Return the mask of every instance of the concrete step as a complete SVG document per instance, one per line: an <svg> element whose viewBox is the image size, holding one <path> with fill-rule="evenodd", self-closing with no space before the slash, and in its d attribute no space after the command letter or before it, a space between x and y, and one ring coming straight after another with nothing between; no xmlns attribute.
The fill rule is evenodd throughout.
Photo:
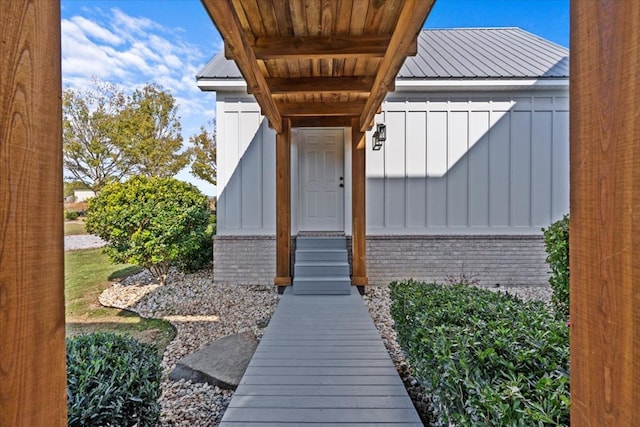
<svg viewBox="0 0 640 427"><path fill-rule="evenodd" d="M296 240L296 248L305 249L313 249L317 250L322 249L346 249L346 237L298 237Z"/></svg>
<svg viewBox="0 0 640 427"><path fill-rule="evenodd" d="M294 268L294 277L321 276L338 276L349 277L349 264L344 261L319 261L296 261Z"/></svg>
<svg viewBox="0 0 640 427"><path fill-rule="evenodd" d="M325 276L321 277L310 277L294 278L292 290L295 295L317 295L321 294L342 295L347 295L351 293L351 280L347 277L330 277Z"/></svg>
<svg viewBox="0 0 640 427"><path fill-rule="evenodd" d="M342 237L298 237L296 241L296 249L294 269L293 293L300 295L319 295L323 294L342 295L347 295L351 293L351 284L349 273L348 254L346 248L346 239Z"/></svg>
<svg viewBox="0 0 640 427"><path fill-rule="evenodd" d="M300 261L304 262L311 261L317 261L321 262L330 261L343 261L348 259L348 254L346 249L327 249L323 250L315 249L303 249L297 248L295 254L296 262Z"/></svg>

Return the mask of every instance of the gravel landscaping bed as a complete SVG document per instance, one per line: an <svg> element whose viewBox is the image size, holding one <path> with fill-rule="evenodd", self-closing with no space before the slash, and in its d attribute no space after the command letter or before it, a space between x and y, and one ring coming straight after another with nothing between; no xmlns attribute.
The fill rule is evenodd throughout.
<svg viewBox="0 0 640 427"><path fill-rule="evenodd" d="M177 330L177 335L167 348L163 356L163 374L161 403L162 409L160 426L217 426L234 392L205 384L170 380L168 376L179 359L204 347L217 339L230 334L251 330L258 336L262 336L263 329L276 307L278 295L272 286L255 286L219 285L213 284L210 269L193 274L172 273L169 283L163 286L156 285L145 271L125 279L104 291L100 298L101 304L134 311L144 317L162 318L171 322ZM416 379L412 377L410 368L397 341L393 321L390 315L389 286L370 286L364 300L388 350L415 405L424 421L428 421L428 400ZM550 287L501 287L488 289L495 291L506 291L517 294L524 299L540 299L548 301L550 294Z"/></svg>
<svg viewBox="0 0 640 427"><path fill-rule="evenodd" d="M105 290L99 299L101 304L134 311L144 317L162 318L168 320L176 327L177 335L165 350L162 362L163 371L160 426L217 426L234 392L206 384L187 381L172 381L167 378L179 359L204 347L217 339L227 335L252 330L259 338L263 332L263 327L275 309L278 295L272 286L230 286L213 284L210 271L206 270L193 274L172 273L169 283L163 286L155 285L146 271L133 275Z"/></svg>

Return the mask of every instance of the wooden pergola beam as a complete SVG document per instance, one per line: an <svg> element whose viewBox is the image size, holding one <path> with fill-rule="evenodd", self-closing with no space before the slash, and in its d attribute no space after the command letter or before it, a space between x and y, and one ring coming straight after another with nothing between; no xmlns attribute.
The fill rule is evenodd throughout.
<svg viewBox="0 0 640 427"><path fill-rule="evenodd" d="M300 117L285 117L291 120L291 126L296 128L311 127L347 127L351 126L352 118L347 116L304 116Z"/></svg>
<svg viewBox="0 0 640 427"><path fill-rule="evenodd" d="M359 103L353 102L349 103L343 102L299 102L287 103L283 102L276 105L283 116L357 116L361 113L365 103Z"/></svg>
<svg viewBox="0 0 640 427"><path fill-rule="evenodd" d="M0 61L0 426L22 427L41 426L63 427L67 425L63 237L62 140L60 22L60 1L4 0L0 16L0 37L2 48Z"/></svg>
<svg viewBox="0 0 640 427"><path fill-rule="evenodd" d="M341 36L335 35L330 36L288 37L258 37L252 45L256 58L262 60L285 59L335 59L385 57L391 37L384 35L349 35Z"/></svg>
<svg viewBox="0 0 640 427"><path fill-rule="evenodd" d="M359 118L352 118L352 232L352 272L351 281L353 286L363 286L368 284L368 279L366 269L366 137L364 132L360 131L360 127Z"/></svg>
<svg viewBox="0 0 640 427"><path fill-rule="evenodd" d="M231 53L247 84L247 88L255 97L261 107L262 113L268 120L271 127L279 134L282 129L282 117L276 106L268 85L258 66L256 57L249 41L241 26L233 6L230 0L202 0L206 10L225 40L225 48Z"/></svg>
<svg viewBox="0 0 640 427"><path fill-rule="evenodd" d="M404 3L394 32L384 57L381 62L372 90L360 118L360 131L366 131L390 88L394 83L396 76L407 56L411 54L415 55L414 47L419 32L434 3L434 0L425 0L421 1L408 1Z"/></svg>
<svg viewBox="0 0 640 427"><path fill-rule="evenodd" d="M277 286L288 286L292 284L290 259L291 251L291 211L290 207L291 201L291 126L289 118L283 118L283 124L281 132L276 134L276 275L273 282Z"/></svg>
<svg viewBox="0 0 640 427"><path fill-rule="evenodd" d="M570 266L571 426L640 426L638 406L640 399L640 122L638 118L640 95L640 1L572 1L571 5L570 188Z"/></svg>
<svg viewBox="0 0 640 427"><path fill-rule="evenodd" d="M266 78L267 83L271 89L272 94L276 95L281 94L310 93L370 93L374 81L373 77L367 77L357 76L355 77L313 77L291 78Z"/></svg>

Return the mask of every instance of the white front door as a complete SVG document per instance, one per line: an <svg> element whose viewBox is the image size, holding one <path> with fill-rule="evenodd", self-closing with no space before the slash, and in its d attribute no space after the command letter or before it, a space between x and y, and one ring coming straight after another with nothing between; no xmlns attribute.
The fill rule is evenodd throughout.
<svg viewBox="0 0 640 427"><path fill-rule="evenodd" d="M299 129L299 193L300 231L344 231L344 131L339 129Z"/></svg>

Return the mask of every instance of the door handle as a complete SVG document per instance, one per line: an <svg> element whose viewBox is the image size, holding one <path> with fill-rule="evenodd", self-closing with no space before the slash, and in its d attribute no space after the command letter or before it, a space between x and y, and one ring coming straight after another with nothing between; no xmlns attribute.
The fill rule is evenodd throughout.
<svg viewBox="0 0 640 427"><path fill-rule="evenodd" d="M343 182L342 184L341 182L339 185L340 188L343 188L344 186Z"/></svg>

